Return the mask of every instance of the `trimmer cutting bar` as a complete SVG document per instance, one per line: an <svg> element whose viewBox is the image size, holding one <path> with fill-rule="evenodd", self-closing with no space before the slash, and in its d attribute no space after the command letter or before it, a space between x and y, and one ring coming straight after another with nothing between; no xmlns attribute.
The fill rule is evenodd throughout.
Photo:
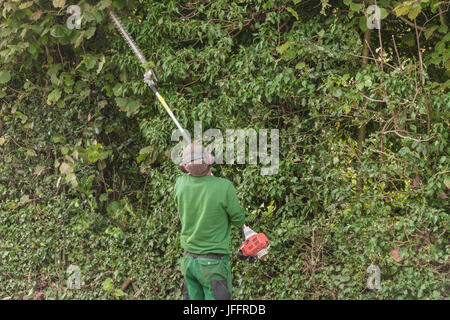
<svg viewBox="0 0 450 320"><path fill-rule="evenodd" d="M183 129L164 99L159 93L156 87L157 78L153 68L145 71L144 77L144 81L152 90L155 94L158 99L163 106L170 117L180 131L183 137L188 144L190 144L191 140L189 136L184 129ZM112 19L120 33L132 50L142 64L146 64L147 62L137 45L128 33L124 27L121 22L111 9L109 13Z"/></svg>

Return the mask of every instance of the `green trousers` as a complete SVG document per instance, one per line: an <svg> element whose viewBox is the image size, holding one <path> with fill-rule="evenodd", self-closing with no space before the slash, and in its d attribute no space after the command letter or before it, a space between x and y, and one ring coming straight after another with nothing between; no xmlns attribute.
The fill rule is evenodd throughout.
<svg viewBox="0 0 450 320"><path fill-rule="evenodd" d="M180 269L184 277L184 282L183 295L185 300L230 300L231 298L232 287L231 280L231 268L229 262L229 258L226 254L220 258L192 257L193 256L186 255L181 258L180 265Z"/></svg>

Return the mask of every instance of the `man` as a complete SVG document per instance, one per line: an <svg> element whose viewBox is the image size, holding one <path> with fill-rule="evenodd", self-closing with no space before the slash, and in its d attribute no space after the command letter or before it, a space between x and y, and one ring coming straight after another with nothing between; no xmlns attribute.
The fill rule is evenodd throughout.
<svg viewBox="0 0 450 320"><path fill-rule="evenodd" d="M175 185L174 192L181 222L181 246L185 251L184 255L181 260L181 271L184 277L184 287L183 294L185 299L196 300L200 299L215 300L226 300L231 299L232 288L231 279L231 270L229 262L230 246L230 234L231 224L242 229L245 218L245 211L238 201L234 187L229 180L212 176L210 169L212 162L212 157L207 150L193 142L183 152L183 165L188 174L178 178Z"/></svg>

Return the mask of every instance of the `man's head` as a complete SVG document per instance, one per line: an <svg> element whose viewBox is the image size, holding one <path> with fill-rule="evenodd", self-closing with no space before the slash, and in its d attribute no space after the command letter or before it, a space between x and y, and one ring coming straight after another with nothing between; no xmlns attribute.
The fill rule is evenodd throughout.
<svg viewBox="0 0 450 320"><path fill-rule="evenodd" d="M182 157L182 165L184 165L185 169L189 172L191 176L197 177L201 177L210 174L210 167L213 162L213 158L211 154L204 148L200 145L195 143L191 143L184 149Z"/></svg>

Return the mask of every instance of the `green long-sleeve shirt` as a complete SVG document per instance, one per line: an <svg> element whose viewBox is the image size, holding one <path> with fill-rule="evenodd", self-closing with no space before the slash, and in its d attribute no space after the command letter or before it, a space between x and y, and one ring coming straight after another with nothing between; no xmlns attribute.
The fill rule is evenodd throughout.
<svg viewBox="0 0 450 320"><path fill-rule="evenodd" d="M177 204L181 222L181 247L189 252L199 254L217 253L218 254L230 254L230 237L231 223L239 228L243 226L245 218L245 211L238 201L235 190L232 184L229 180L210 175L202 177L193 177L188 175L179 177L176 182L174 190L175 198Z"/></svg>

